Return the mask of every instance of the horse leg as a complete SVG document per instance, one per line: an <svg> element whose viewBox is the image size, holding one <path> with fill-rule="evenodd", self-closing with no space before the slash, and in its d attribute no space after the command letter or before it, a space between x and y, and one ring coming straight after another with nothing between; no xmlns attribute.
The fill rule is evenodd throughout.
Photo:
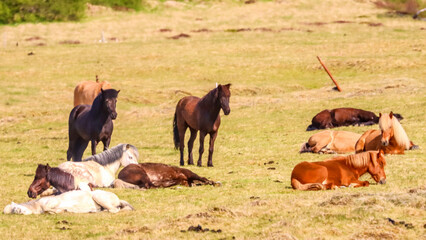
<svg viewBox="0 0 426 240"><path fill-rule="evenodd" d="M103 151L109 150L108 149L110 144L111 138L112 137L109 137L102 139L102 142L104 146Z"/></svg>
<svg viewBox="0 0 426 240"><path fill-rule="evenodd" d="M184 164L184 139L186 130L188 126L187 127L186 122L179 127L178 126L179 134L179 140L180 158L180 165L183 166Z"/></svg>
<svg viewBox="0 0 426 240"><path fill-rule="evenodd" d="M84 140L85 139L80 138L78 139L77 140L75 145L74 145L73 160L74 161L81 161L82 159L83 154L85 150L86 149L89 142Z"/></svg>
<svg viewBox="0 0 426 240"><path fill-rule="evenodd" d="M191 132L190 138L188 142L188 165L192 165L194 164L193 161L193 155L192 153L194 140L196 139L197 131L197 130L190 128L190 132Z"/></svg>
<svg viewBox="0 0 426 240"><path fill-rule="evenodd" d="M96 153L96 147L98 143L98 141L93 139L91 141L91 147L92 155L95 155Z"/></svg>
<svg viewBox="0 0 426 240"><path fill-rule="evenodd" d="M205 131L201 131L200 129L200 139L199 154L199 158L197 164L197 166L201 167L202 165L202 157L204 150L204 139L207 133Z"/></svg>
<svg viewBox="0 0 426 240"><path fill-rule="evenodd" d="M212 160L213 153L214 149L214 143L217 136L217 130L216 132L210 133L210 137L209 150L208 163L208 167L213 167Z"/></svg>
<svg viewBox="0 0 426 240"><path fill-rule="evenodd" d="M356 188L357 187L368 187L370 183L367 181L353 180L355 181L353 181L348 185L351 186L352 186Z"/></svg>

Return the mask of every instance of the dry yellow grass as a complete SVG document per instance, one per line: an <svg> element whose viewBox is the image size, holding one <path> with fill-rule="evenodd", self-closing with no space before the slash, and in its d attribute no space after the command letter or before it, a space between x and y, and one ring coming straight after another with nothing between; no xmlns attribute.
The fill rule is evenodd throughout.
<svg viewBox="0 0 426 240"><path fill-rule="evenodd" d="M424 23L407 18L391 18L381 17L386 10L377 8L369 1L320 1L302 0L295 1L259 2L247 5L228 1L194 5L185 3L177 7L164 7L159 3L160 10L152 13L99 12L80 23L26 24L0 27L0 163L0 206L14 202L27 202L26 192L38 163L48 163L55 166L64 161L67 147L67 119L72 106L72 90L78 82L95 79L96 74L121 91L118 102L118 113L111 145L127 142L139 147L142 162L159 162L177 165L179 154L172 147L172 118L176 102L185 95L182 90L201 97L217 83L232 83L231 114L223 118L213 158L215 168L188 167L200 175L222 182L223 186L218 188L208 187L160 189L141 192L132 190L111 190L135 206L136 212L113 214L74 214L27 216L0 216L0 235L8 239L39 238L62 239L233 239L425 239L426 171L425 144L426 74L425 37ZM289 183L292 167L299 162L323 160L330 156L298 154L299 147L313 132L304 132L313 115L323 109L344 106L360 108L376 112L399 112L405 117L402 123L409 136L421 148L401 156L387 156L387 184L383 186L373 185L368 188L317 192L294 192ZM321 56L343 89L342 94L331 90L332 84L316 60L317 55ZM197 223L208 229L222 229L221 233L180 232ZM361 133L373 127L346 127L341 129ZM412 224L413 228L404 224L392 225L387 218ZM181 33L189 34L190 38L168 39ZM99 44L102 30L108 42ZM198 157L198 144L194 144L194 155ZM58 44L70 40L81 44ZM210 32L192 32L207 28ZM37 36L42 39L25 41Z"/></svg>

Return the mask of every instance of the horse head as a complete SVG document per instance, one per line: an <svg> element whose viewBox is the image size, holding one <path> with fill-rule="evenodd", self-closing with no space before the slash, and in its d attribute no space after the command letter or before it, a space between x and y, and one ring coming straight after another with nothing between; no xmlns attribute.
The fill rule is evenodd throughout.
<svg viewBox="0 0 426 240"><path fill-rule="evenodd" d="M35 177L27 192L28 197L33 198L35 198L50 187L50 183L47 179L47 174L51 167L47 164L48 165L39 164L36 170Z"/></svg>
<svg viewBox="0 0 426 240"><path fill-rule="evenodd" d="M138 159L139 155L138 151L136 147L130 144L124 144L123 147L123 155L120 161L121 165L124 167L125 167L130 164L138 164Z"/></svg>
<svg viewBox="0 0 426 240"><path fill-rule="evenodd" d="M224 112L225 115L227 115L230 113L229 100L231 95L230 90L230 88L231 84L221 85L220 83L217 88L218 90L218 98L221 107Z"/></svg>
<svg viewBox="0 0 426 240"><path fill-rule="evenodd" d="M381 184L385 184L386 182L386 175L384 169L386 165L386 161L384 157L384 152L381 148L378 152L374 151L369 152L370 154L370 162L368 165L368 171L371 175L375 181Z"/></svg>
<svg viewBox="0 0 426 240"><path fill-rule="evenodd" d="M379 114L379 126L381 130L381 142L382 146L387 146L389 145L390 137L391 139L394 135L394 131L392 122L393 116L393 112L389 112L391 113L389 115L385 114Z"/></svg>
<svg viewBox="0 0 426 240"><path fill-rule="evenodd" d="M117 97L120 90L110 89L105 90L101 89L102 99L103 100L102 102L104 110L108 112L112 120L116 119L117 115L116 108Z"/></svg>

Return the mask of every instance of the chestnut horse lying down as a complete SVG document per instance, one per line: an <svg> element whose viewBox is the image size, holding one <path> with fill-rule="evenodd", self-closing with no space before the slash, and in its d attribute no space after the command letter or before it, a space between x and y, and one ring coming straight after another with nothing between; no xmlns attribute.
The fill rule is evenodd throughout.
<svg viewBox="0 0 426 240"><path fill-rule="evenodd" d="M92 105L92 104L94 100L98 95L101 91L102 88L104 90L111 89L111 87L110 83L106 81L101 81L103 82L99 83L98 76L96 76L96 82L86 81L80 83L75 87L74 94L74 107L78 105L86 104L87 105Z"/></svg>
<svg viewBox="0 0 426 240"><path fill-rule="evenodd" d="M307 131L345 126L355 125L362 126L377 124L379 119L374 112L366 111L361 109L349 108L338 108L330 110L326 109L315 115L312 119L312 124L308 126ZM399 113L394 115L400 120L404 119Z"/></svg>
<svg viewBox="0 0 426 240"><path fill-rule="evenodd" d="M355 145L358 140L361 136L361 134L345 131L338 131L326 130L314 134L309 138L308 142L304 143L300 149L300 153L310 152L317 153L353 153L355 150Z"/></svg>
<svg viewBox="0 0 426 240"><path fill-rule="evenodd" d="M195 185L211 185L215 186L220 184L199 176L193 172L187 169L168 165L159 163L141 163L137 164L131 164L121 170L116 181L114 183L114 188L136 188L134 189L164 188L176 185L192 186Z"/></svg>
<svg viewBox="0 0 426 240"><path fill-rule="evenodd" d="M379 124L380 130L369 130L364 133L359 139L356 143L355 148L357 153L370 150L377 150L382 149L385 154L404 154L405 149L406 150L416 149L420 148L411 141L410 141L405 131L402 126L396 118L392 112L389 114L380 114Z"/></svg>
<svg viewBox="0 0 426 240"><path fill-rule="evenodd" d="M386 163L382 149L379 151L371 151L345 156L340 156L329 160L314 162L302 162L296 165L291 174L291 184L294 190L320 190L331 189L342 186L349 187L368 187L370 182L357 180L363 175L368 172L377 183L386 184L386 177L384 169Z"/></svg>
<svg viewBox="0 0 426 240"><path fill-rule="evenodd" d="M21 204L17 204L13 202L4 208L4 214L22 214L27 215L31 214L52 213L72 212L73 213L86 213L99 212L104 210L115 214L121 210L133 210L133 207L128 202L121 200L113 193L101 190L90 191L76 190L75 191L71 191L58 195L43 197L36 200L32 200Z"/></svg>

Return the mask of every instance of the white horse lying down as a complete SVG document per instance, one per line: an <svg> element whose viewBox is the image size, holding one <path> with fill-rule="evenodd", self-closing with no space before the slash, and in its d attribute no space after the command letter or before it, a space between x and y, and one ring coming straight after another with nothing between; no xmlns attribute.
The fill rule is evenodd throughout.
<svg viewBox="0 0 426 240"><path fill-rule="evenodd" d="M17 204L13 202L4 208L4 214L22 214L27 215L31 214L52 213L72 212L73 213L86 213L99 212L103 210L106 210L112 213L116 213L122 210L134 210L132 206L127 202L118 198L114 193L101 190L89 191L75 190L60 194L60 195L44 197L21 204Z"/></svg>

